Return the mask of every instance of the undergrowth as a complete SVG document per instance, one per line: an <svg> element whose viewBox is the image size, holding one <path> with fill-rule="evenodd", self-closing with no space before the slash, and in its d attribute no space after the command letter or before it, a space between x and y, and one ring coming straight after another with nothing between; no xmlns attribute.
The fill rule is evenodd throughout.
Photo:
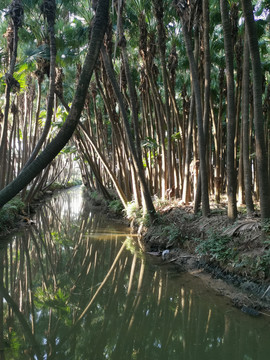
<svg viewBox="0 0 270 360"><path fill-rule="evenodd" d="M8 229L15 225L16 221L18 220L18 216L23 210L25 206L24 202L18 197L15 197L10 201L6 204L3 207L0 211L0 231L3 231Z"/></svg>
<svg viewBox="0 0 270 360"><path fill-rule="evenodd" d="M162 228L162 236L166 237L167 239L167 246L176 245L176 243L179 243L184 241L185 239L182 235L182 234L179 228L175 224L171 224Z"/></svg>
<svg viewBox="0 0 270 360"><path fill-rule="evenodd" d="M231 239L227 236L222 236L213 232L209 232L207 239L201 240L196 240L200 243L197 245L195 250L197 254L202 255L206 255L210 257L210 260L215 260L219 262L226 262L235 258L237 254L237 248L230 246Z"/></svg>
<svg viewBox="0 0 270 360"><path fill-rule="evenodd" d="M115 200L110 201L108 206L111 212L112 212L116 215L122 215L123 209L123 205L121 201L117 199Z"/></svg>
<svg viewBox="0 0 270 360"><path fill-rule="evenodd" d="M268 244L268 241L265 242L266 248L261 254L253 255L249 255L244 253L240 253L237 245L233 243L231 237L218 234L213 232L209 232L207 239L196 239L197 245L194 251L200 256L208 256L210 261L215 261L222 265L228 266L228 265L244 276L252 277L260 280L270 278L270 249L267 248Z"/></svg>
<svg viewBox="0 0 270 360"><path fill-rule="evenodd" d="M240 258L238 260L234 265L235 268L240 270L243 274L252 276L261 279L265 279L270 277L270 249L267 249L263 254L254 256L255 257L247 256L243 256Z"/></svg>

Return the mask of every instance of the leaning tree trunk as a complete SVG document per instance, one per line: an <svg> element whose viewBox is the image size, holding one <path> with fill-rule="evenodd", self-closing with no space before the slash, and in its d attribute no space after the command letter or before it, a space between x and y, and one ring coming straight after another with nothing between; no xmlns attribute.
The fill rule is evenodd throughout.
<svg viewBox="0 0 270 360"><path fill-rule="evenodd" d="M251 59L253 78L253 95L254 115L254 119L256 142L256 159L258 172L261 218L264 220L270 218L270 191L269 186L267 154L264 137L263 111L262 106L262 79L261 64L258 40L255 21L254 20L252 2L249 0L242 0L242 5L248 36L249 48Z"/></svg>
<svg viewBox="0 0 270 360"><path fill-rule="evenodd" d="M68 142L77 126L84 106L86 95L88 90L89 84L96 62L98 58L101 46L108 21L109 0L99 0L91 34L91 38L84 64L72 104L71 108L65 123L56 136L46 147L38 157L28 166L22 171L18 177L1 191L0 192L0 207L1 207L10 200L34 179L57 155Z"/></svg>
<svg viewBox="0 0 270 360"><path fill-rule="evenodd" d="M224 37L225 58L226 66L227 95L227 184L228 210L228 215L229 219L234 220L237 216L236 193L236 173L234 165L234 149L235 127L235 112L234 89L233 49L231 34L231 28L228 5L228 0L220 0L221 15Z"/></svg>
<svg viewBox="0 0 270 360"><path fill-rule="evenodd" d="M156 217L156 213L146 181L143 166L142 159L138 158L131 130L129 123L128 118L120 88L115 77L113 68L109 57L108 56L104 46L103 45L101 49L102 57L105 69L114 91L116 97L118 101L123 120L126 133L127 137L128 146L130 151L137 174L141 184L145 202L148 215L151 223L155 221Z"/></svg>
<svg viewBox="0 0 270 360"><path fill-rule="evenodd" d="M137 96L134 81L133 81L131 72L128 59L128 55L126 47L126 39L124 34L122 14L122 8L120 12L119 27L119 34L120 38L118 46L120 46L122 55L125 74L129 93L131 110L133 122L134 129L135 145L137 153L138 158L142 158L141 146L139 130L139 124L138 109Z"/></svg>

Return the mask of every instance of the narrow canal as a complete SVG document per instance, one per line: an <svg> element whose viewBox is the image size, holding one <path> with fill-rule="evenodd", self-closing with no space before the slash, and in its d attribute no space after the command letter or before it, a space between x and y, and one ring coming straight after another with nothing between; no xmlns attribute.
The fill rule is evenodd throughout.
<svg viewBox="0 0 270 360"><path fill-rule="evenodd" d="M16 359L103 360L255 360L268 360L270 356L270 319L266 317L253 318L230 306L229 301L204 286L201 281L171 265L161 265L160 261L143 254L136 245L136 237L132 236L128 228L92 209L84 197L80 187L60 193L44 203L35 216L35 224L17 233L1 244L0 257L0 359L12 360Z"/></svg>

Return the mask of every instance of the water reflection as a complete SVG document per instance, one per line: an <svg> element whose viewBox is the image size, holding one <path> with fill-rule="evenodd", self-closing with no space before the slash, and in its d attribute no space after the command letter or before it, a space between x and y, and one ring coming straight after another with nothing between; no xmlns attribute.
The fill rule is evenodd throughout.
<svg viewBox="0 0 270 360"><path fill-rule="evenodd" d="M137 359L173 360L226 359L265 360L269 358L270 345L269 341L270 327L268 319L253 319L226 305L225 300L203 287L199 280L185 274L179 274L173 266L165 268L154 259L145 258L134 245L134 237L127 236L129 230L93 211L81 195L80 189L62 193L48 201L37 213L35 225L13 236L8 245L1 249L0 256L0 359L83 359L100 360L105 359L116 360Z"/></svg>

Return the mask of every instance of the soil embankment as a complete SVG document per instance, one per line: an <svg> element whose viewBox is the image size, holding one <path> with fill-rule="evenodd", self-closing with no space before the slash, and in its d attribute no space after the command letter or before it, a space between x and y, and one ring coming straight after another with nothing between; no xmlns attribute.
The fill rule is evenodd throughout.
<svg viewBox="0 0 270 360"><path fill-rule="evenodd" d="M258 315L263 312L270 312L270 231L267 223L262 227L259 217L247 218L240 215L235 223L230 223L223 209L214 209L208 219L193 214L191 207L183 207L168 207L161 210L159 220L142 235L142 245L145 251L154 256L161 256L163 263L169 263L174 262L180 266L180 270L187 271L200 278L209 286L216 289L220 294L229 297L234 305L250 315Z"/></svg>

